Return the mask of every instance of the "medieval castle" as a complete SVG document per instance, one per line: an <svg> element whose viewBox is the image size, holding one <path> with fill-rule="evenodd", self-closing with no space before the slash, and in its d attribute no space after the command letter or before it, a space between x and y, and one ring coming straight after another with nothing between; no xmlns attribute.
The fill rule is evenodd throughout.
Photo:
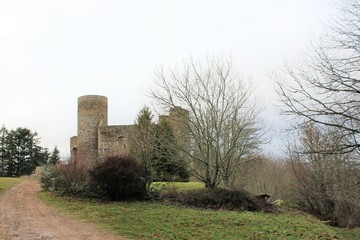
<svg viewBox="0 0 360 240"><path fill-rule="evenodd" d="M108 125L108 104L107 97L96 95L86 95L78 98L78 128L77 135L70 138L71 158L76 159L80 157L93 160L94 161L105 158L109 156L127 154L129 150L129 144L128 137L134 126L135 125ZM189 118L189 112L186 110L179 107L170 108L170 115L159 116L159 121L168 120L173 128L175 136L181 141L186 131L184 125Z"/></svg>

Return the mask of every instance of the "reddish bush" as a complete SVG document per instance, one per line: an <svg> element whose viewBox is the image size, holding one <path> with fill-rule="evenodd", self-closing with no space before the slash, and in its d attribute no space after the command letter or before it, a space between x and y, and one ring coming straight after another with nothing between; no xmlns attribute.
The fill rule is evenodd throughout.
<svg viewBox="0 0 360 240"><path fill-rule="evenodd" d="M65 162L60 162L54 166L50 166L44 167L42 173L41 177L42 187L47 190L51 190L56 191L61 195L67 195L77 197L99 197L98 193L93 191L93 189L90 189L89 175L88 170L92 168L93 164L91 160L83 154L77 158L69 159Z"/></svg>

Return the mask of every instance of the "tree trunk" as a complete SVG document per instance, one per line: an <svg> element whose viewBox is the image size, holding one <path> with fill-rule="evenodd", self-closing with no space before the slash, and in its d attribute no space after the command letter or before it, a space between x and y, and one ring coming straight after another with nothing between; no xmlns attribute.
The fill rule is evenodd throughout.
<svg viewBox="0 0 360 240"><path fill-rule="evenodd" d="M213 183L209 177L207 180L206 178L205 184L205 188L215 188L215 186L216 186L214 181Z"/></svg>

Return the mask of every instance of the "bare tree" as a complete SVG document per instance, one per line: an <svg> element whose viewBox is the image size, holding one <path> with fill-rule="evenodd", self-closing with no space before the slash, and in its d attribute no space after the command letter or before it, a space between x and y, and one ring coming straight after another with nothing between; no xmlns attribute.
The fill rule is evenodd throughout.
<svg viewBox="0 0 360 240"><path fill-rule="evenodd" d="M288 65L285 70L285 74L278 78L277 87L278 94L285 105L284 112L288 114L299 116L304 120L339 129L342 134L338 136L342 141L342 145L330 151L335 152L359 152L360 146L359 138L360 136L360 0L345 0L340 6L341 11L338 18L335 19L329 33L321 40L319 44L314 44L310 52L299 65Z"/></svg>
<svg viewBox="0 0 360 240"><path fill-rule="evenodd" d="M255 194L261 195L262 194L267 194L271 196L270 200L274 201L279 199L287 201L291 195L290 191L293 180L291 164L283 159L277 159L277 158L264 155L257 156L258 159L244 175L246 179L243 181L247 184L243 187L247 190Z"/></svg>
<svg viewBox="0 0 360 240"><path fill-rule="evenodd" d="M360 169L354 167L354 162L351 156L354 153L334 154L330 152L340 144L339 139L333 137L338 135L338 131L328 127L319 128L313 124L309 124L302 128L298 141L289 146L289 155L293 168L295 179L295 200L311 212L326 220L330 220L333 225L344 227L347 226L360 226L360 190L357 186L360 176Z"/></svg>
<svg viewBox="0 0 360 240"><path fill-rule="evenodd" d="M289 152L294 168L294 172L298 181L297 192L297 199L304 203L306 207L313 212L331 220L333 224L343 226L348 224L359 225L360 204L359 200L360 182L360 144L359 140L360 134L360 0L341 1L339 17L334 20L329 33L317 44L312 47L311 51L299 65L287 66L283 75L278 78L277 91L285 107L283 112L299 117L302 134L302 142L291 147Z"/></svg>
<svg viewBox="0 0 360 240"><path fill-rule="evenodd" d="M206 187L213 188L223 183L228 187L231 183L232 178L237 174L239 169L244 162L258 147L262 140L258 119L259 109L251 100L251 90L240 76L234 72L232 60L209 59L205 64L192 59L188 63L184 63L180 70L176 68L166 71L162 69L156 74L156 85L151 94L158 104L165 109L180 107L189 110L189 113L179 112L184 115L176 120L184 127L183 136L185 142L177 147L184 158L188 158L187 165L192 175L206 184Z"/></svg>

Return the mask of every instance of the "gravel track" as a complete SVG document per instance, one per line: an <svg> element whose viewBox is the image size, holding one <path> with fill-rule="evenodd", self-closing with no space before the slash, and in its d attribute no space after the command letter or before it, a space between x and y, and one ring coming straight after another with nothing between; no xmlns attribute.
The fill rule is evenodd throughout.
<svg viewBox="0 0 360 240"><path fill-rule="evenodd" d="M28 179L23 182L13 187L6 192L0 195L0 239L9 240L41 239L92 240L113 240L111 239L125 240L125 238L116 237L99 229L92 225L73 218L69 215L60 212L53 208L46 205L37 198L37 193L40 189L39 183L36 180Z"/></svg>

